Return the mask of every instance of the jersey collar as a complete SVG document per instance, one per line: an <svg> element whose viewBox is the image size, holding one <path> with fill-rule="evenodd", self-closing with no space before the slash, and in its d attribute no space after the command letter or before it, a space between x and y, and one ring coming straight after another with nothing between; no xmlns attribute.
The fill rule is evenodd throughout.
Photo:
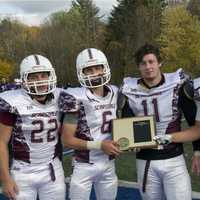
<svg viewBox="0 0 200 200"><path fill-rule="evenodd" d="M146 89L150 89L155 88L161 86L164 82L165 84L165 78L163 74L160 76L162 76L160 82L157 84L153 86L150 86L147 84L146 83L142 78L138 80L138 84L143 85L141 86L148 88Z"/></svg>

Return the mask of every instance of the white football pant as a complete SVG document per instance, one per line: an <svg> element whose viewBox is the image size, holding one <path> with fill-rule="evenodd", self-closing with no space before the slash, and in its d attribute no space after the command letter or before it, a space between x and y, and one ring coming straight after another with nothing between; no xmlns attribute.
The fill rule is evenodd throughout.
<svg viewBox="0 0 200 200"><path fill-rule="evenodd" d="M151 160L147 178L146 187L146 192L143 193L142 189L144 172L146 162L145 160L137 159L137 170L138 180L140 187L140 192L142 196L143 200L161 200L165 199L170 200L190 200L192 199L191 190L191 186L190 177L188 173L183 155L181 155L176 157L168 159L158 160Z"/></svg>
<svg viewBox="0 0 200 200"><path fill-rule="evenodd" d="M51 172L48 164L46 165L37 165L31 166L30 164L19 161L14 161L12 165L11 172L11 174L15 181L19 189L19 193L16 198L18 200L36 200L38 194L40 200L65 200L66 190L64 174L63 169L61 162L57 157L52 163L54 169L55 177L55 181L52 181L51 176Z"/></svg>
<svg viewBox="0 0 200 200"><path fill-rule="evenodd" d="M103 162L99 162L94 164L82 163L75 162L73 173L71 178L70 187L70 199L73 200L89 200L90 195L91 191L92 185L94 185L95 192L97 199L98 200L113 200L116 198L117 192L118 182L117 177L115 173L115 164L113 160L111 161Z"/></svg>

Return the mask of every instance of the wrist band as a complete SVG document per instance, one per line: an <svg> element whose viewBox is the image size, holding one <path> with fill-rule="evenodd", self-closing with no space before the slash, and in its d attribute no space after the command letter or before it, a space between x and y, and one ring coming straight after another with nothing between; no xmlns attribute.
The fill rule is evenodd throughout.
<svg viewBox="0 0 200 200"><path fill-rule="evenodd" d="M95 149L99 149L100 151L101 147L101 143L103 142L99 141L87 141L87 144L86 145L88 150Z"/></svg>
<svg viewBox="0 0 200 200"><path fill-rule="evenodd" d="M197 151L194 151L193 155L194 153L194 156L200 156L200 151L199 150L195 150Z"/></svg>

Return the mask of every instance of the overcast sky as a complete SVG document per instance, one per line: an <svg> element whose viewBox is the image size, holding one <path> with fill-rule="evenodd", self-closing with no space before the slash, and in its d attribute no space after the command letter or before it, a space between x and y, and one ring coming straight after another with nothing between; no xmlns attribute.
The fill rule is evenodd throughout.
<svg viewBox="0 0 200 200"><path fill-rule="evenodd" d="M71 5L71 0L0 0L0 18L7 16L11 17L15 19L18 19L25 23L29 25L38 25L49 15L53 12L55 12L61 10L69 10L69 9ZM117 5L117 0L93 0L97 7L99 7L100 11L100 15L103 15L108 16L110 12L114 5Z"/></svg>

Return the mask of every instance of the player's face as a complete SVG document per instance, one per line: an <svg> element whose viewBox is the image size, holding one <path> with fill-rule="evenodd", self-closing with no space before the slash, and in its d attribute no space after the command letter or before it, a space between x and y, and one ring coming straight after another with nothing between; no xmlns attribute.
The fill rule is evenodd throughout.
<svg viewBox="0 0 200 200"><path fill-rule="evenodd" d="M139 64L139 68L141 75L142 78L148 81L153 81L159 78L160 78L160 74L161 74L160 68L161 64L158 62L157 57L153 54L146 54L143 58L142 62Z"/></svg>
<svg viewBox="0 0 200 200"><path fill-rule="evenodd" d="M28 82L32 83L34 82L41 81L45 81L49 79L49 73L47 72L35 72L37 73L32 73L28 75ZM40 85L42 86L37 86L37 90L40 92L46 92L48 89L48 85Z"/></svg>
<svg viewBox="0 0 200 200"><path fill-rule="evenodd" d="M101 65L94 65L96 66L91 66L84 69L83 72L85 75L97 76L103 74L103 66Z"/></svg>
<svg viewBox="0 0 200 200"><path fill-rule="evenodd" d="M98 95L102 96L103 95L103 91L104 89L103 85L101 85L101 77L103 76L103 66L101 65L94 65L96 66L91 66L84 69L83 72L86 76L90 76L91 77L91 81L92 85L100 85L102 86L100 86L95 88L91 88L92 91Z"/></svg>

